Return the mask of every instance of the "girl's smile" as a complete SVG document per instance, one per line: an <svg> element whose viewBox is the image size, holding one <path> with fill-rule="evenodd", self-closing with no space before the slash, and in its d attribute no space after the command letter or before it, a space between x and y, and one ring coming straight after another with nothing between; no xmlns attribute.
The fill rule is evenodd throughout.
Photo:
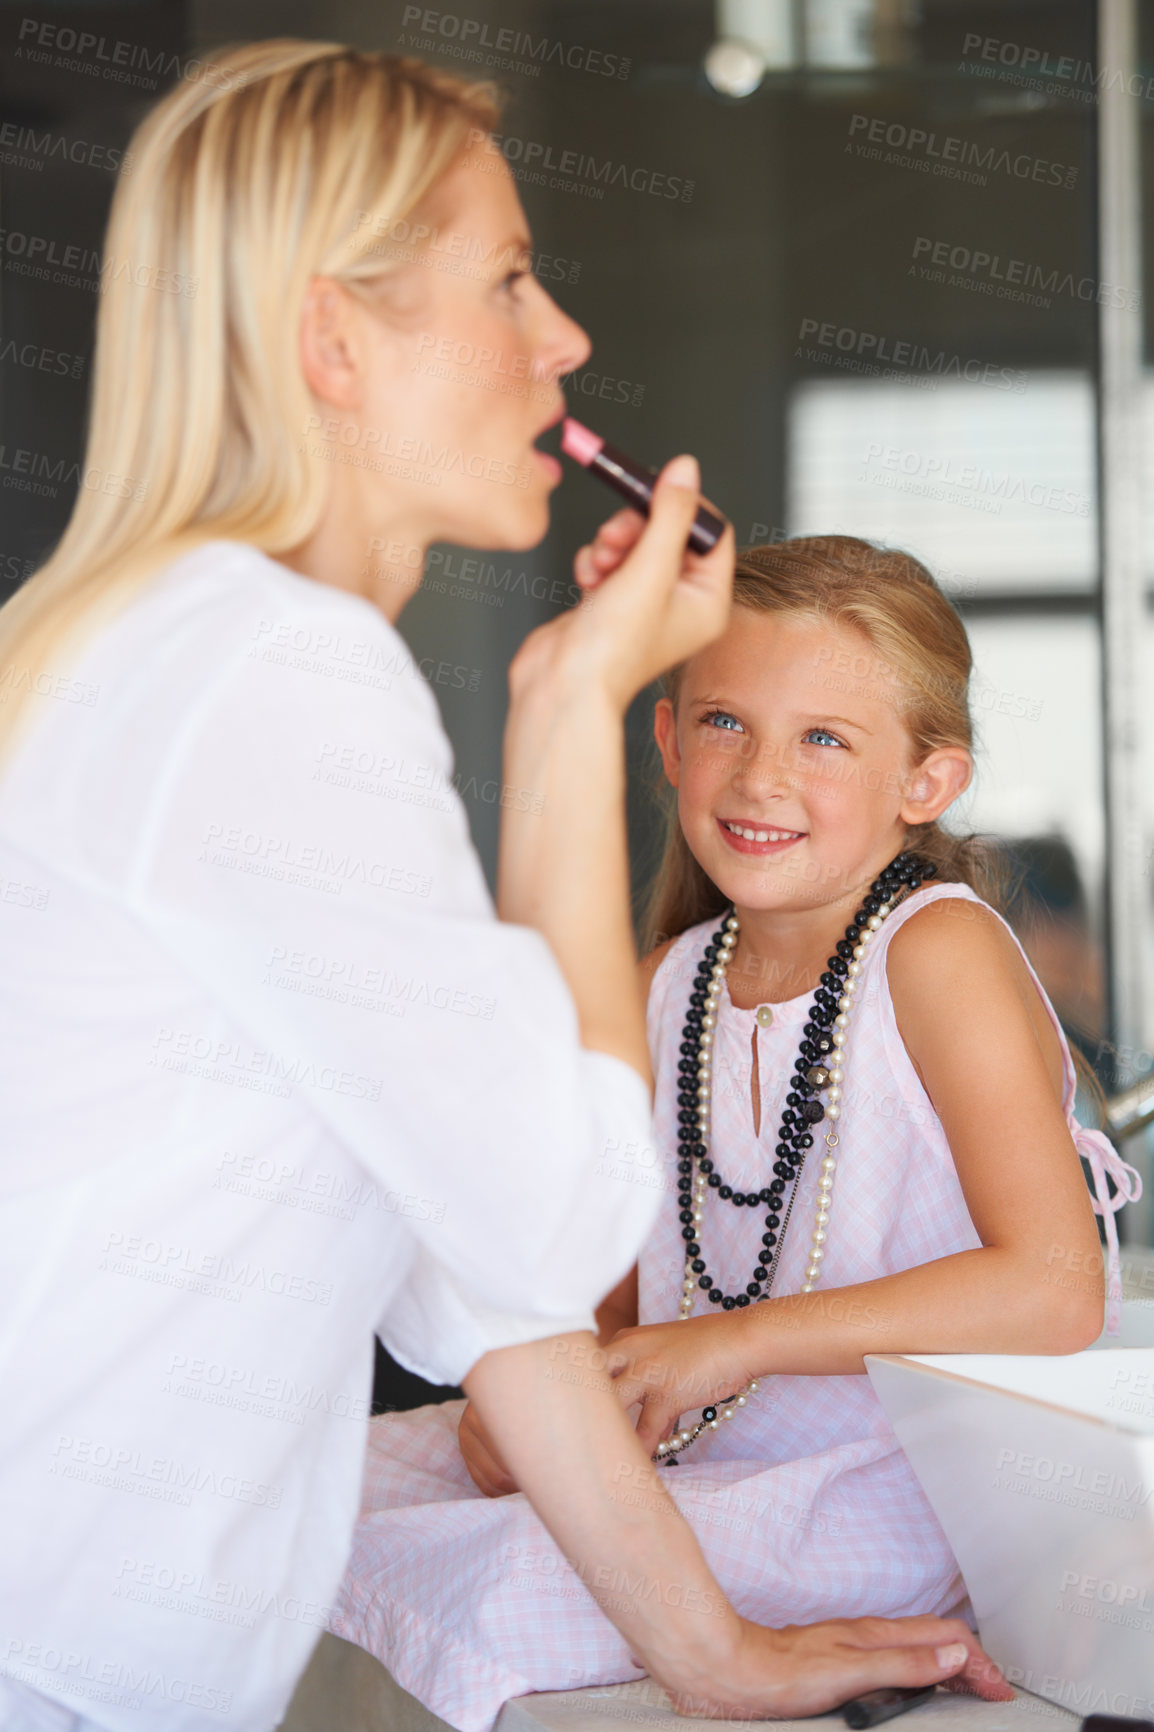
<svg viewBox="0 0 1154 1732"><path fill-rule="evenodd" d="M763 827L746 820L719 818L717 822L724 840L736 853L766 857L779 857L794 844L805 839L807 832Z"/></svg>

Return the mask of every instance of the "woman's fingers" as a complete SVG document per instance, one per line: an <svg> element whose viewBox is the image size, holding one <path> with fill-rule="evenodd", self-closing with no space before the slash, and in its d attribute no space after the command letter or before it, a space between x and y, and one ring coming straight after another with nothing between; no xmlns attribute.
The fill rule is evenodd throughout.
<svg viewBox="0 0 1154 1732"><path fill-rule="evenodd" d="M598 530L592 542L580 550L575 561L575 573L582 588L592 588L617 569L644 531L647 518L632 507L626 507L604 522ZM687 548L685 555L686 564L691 566L700 557ZM716 507L702 496L700 502L717 511Z"/></svg>
<svg viewBox="0 0 1154 1732"><path fill-rule="evenodd" d="M853 1697L884 1686L925 1687L942 1682L958 1671L966 1661L967 1651L963 1644L889 1646L885 1648L863 1649L831 1643L820 1683L810 1686L800 1683L801 1701L790 1704L792 1712L812 1713L835 1708Z"/></svg>
<svg viewBox="0 0 1154 1732"><path fill-rule="evenodd" d="M725 627L731 601L734 549L732 525L708 555L693 555L686 546L700 498L697 459L688 456L671 461L656 480L649 518L633 511L619 512L603 526L594 542L579 550L573 565L583 604L551 622L546 654L517 655L510 670L510 693L516 699L539 681L560 672L573 673L585 687L596 681L615 703L625 706L657 676L718 637Z"/></svg>
<svg viewBox="0 0 1154 1732"><path fill-rule="evenodd" d="M686 1691L673 1693L680 1713L699 1717L746 1716L756 1719L802 1717L829 1711L866 1692L886 1686L919 1687L950 1683L967 1673L973 1673L973 1692L993 1700L1011 1699L1013 1694L968 1627L958 1621L926 1617L894 1620L873 1619L841 1620L774 1630L744 1624L739 1660L727 1676L727 1687L703 1700Z"/></svg>
<svg viewBox="0 0 1154 1732"><path fill-rule="evenodd" d="M685 1717L715 1719L768 1719L805 1718L834 1710L857 1697L882 1687L925 1688L944 1682L961 1663L964 1650L947 1646L937 1652L932 1647L912 1646L873 1650L854 1647L834 1637L809 1641L794 1655L779 1655L761 1688L742 1693L741 1700L725 1700L730 1692L721 1691L722 1701L672 1689L675 1710Z"/></svg>
<svg viewBox="0 0 1154 1732"><path fill-rule="evenodd" d="M644 514L631 507L625 507L603 522L594 539L593 547L607 554L625 552L636 543L643 531L647 520Z"/></svg>
<svg viewBox="0 0 1154 1732"><path fill-rule="evenodd" d="M633 558L645 550L652 583L664 604L650 643L660 669L681 661L715 639L725 630L731 605L735 553L733 525L727 524L723 535L708 554L698 555L687 549L686 543L701 497L694 489L675 485L669 475L671 464L659 479L647 536L643 537Z"/></svg>
<svg viewBox="0 0 1154 1732"><path fill-rule="evenodd" d="M902 1646L891 1646L860 1651L859 1678L853 1689L859 1692L894 1684L911 1686L941 1684L948 1689L957 1687L960 1678L964 1691L989 1700L1013 1700L1014 1693L993 1661L981 1650L972 1634L967 1632L968 1639ZM828 1706L838 1705L832 1698Z"/></svg>
<svg viewBox="0 0 1154 1732"><path fill-rule="evenodd" d="M576 581L583 590L593 588L600 579L593 557L592 545L583 545L575 555L573 568Z"/></svg>
<svg viewBox="0 0 1154 1732"><path fill-rule="evenodd" d="M944 1688L953 1692L972 1695L988 1700L1010 1700L1014 1698L1014 1691L997 1665L977 1644L975 1638L963 1669L945 1682Z"/></svg>
<svg viewBox="0 0 1154 1732"><path fill-rule="evenodd" d="M854 1640L874 1649L889 1651L894 1645L911 1643L940 1652L946 1648L963 1651L963 1661L942 1682L946 1688L992 1700L1011 1700L1014 1694L1001 1671L981 1647L978 1637L961 1618L941 1618L928 1614L907 1619L868 1618L851 1621L845 1626Z"/></svg>
<svg viewBox="0 0 1154 1732"><path fill-rule="evenodd" d="M642 534L646 520L642 514L631 508L624 508L601 525L592 543L579 550L574 563L575 576L582 589L591 589L617 569Z"/></svg>
<svg viewBox="0 0 1154 1732"><path fill-rule="evenodd" d="M648 569L655 579L670 588L680 572L685 555L688 538L700 501L700 472L697 460L692 454L680 454L664 466L655 485L647 527L642 536L649 554Z"/></svg>

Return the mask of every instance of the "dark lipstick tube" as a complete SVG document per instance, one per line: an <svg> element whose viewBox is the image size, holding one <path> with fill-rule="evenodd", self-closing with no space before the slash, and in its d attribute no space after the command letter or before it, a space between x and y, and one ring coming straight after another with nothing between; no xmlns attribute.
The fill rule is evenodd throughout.
<svg viewBox="0 0 1154 1732"><path fill-rule="evenodd" d="M565 418L562 431L562 450L613 489L645 516L649 514L657 472L638 463L572 418ZM700 554L708 553L715 547L726 527L726 521L702 506L697 512L688 537L688 547Z"/></svg>

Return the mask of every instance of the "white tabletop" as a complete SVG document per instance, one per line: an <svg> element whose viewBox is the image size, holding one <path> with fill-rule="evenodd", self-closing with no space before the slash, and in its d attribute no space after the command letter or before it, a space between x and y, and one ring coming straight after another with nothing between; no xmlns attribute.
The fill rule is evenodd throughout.
<svg viewBox="0 0 1154 1732"><path fill-rule="evenodd" d="M845 1728L839 1712L799 1720L691 1722L672 1713L662 1692L646 1681L603 1688L527 1696L506 1703L498 1720L495 1732L615 1732L619 1728L642 1729L646 1732L686 1732L691 1725L719 1724L734 1732L757 1727L781 1732L816 1732L820 1728ZM892 1722L904 1732L1076 1732L1080 1717L1036 1696L1020 1691L1012 1702L992 1703L939 1690L931 1700Z"/></svg>

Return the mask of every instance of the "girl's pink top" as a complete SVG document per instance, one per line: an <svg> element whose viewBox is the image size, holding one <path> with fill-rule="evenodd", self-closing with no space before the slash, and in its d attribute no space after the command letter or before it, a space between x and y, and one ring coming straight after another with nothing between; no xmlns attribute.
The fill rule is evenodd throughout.
<svg viewBox="0 0 1154 1732"><path fill-rule="evenodd" d="M884 962L892 937L912 914L930 902L950 899L960 920L987 908L967 885L948 883L924 886L893 912L870 947L850 1020L831 1218L819 1286L826 1293L981 1245L965 1203L948 1142L898 1032ZM738 1010L724 991L714 1045L713 1144L723 1155L724 1178L736 1191L766 1186L786 1091L813 990L772 1007L772 1026L759 1027L755 1010ZM715 918L684 933L670 949L656 975L649 1002L649 1031L656 1076L655 1127L663 1156L677 1139L677 1070L685 1011L698 962L719 921ZM1062 1047L1065 1085L1064 1108L1073 1139L1095 1178L1094 1212L1104 1214L1111 1263L1110 1330L1116 1330L1120 1293L1114 1212L1141 1194L1140 1180L1102 1133L1081 1127L1074 1116L1076 1075L1064 1033L1037 976L1026 961ZM750 1278L764 1225L764 1208L737 1210L712 1198L706 1206L702 1245L707 1264L727 1293L741 1292ZM641 1255L641 1322L676 1317L684 1270L684 1247L676 1211L664 1210ZM808 1258L825 1128L821 1122L802 1175L773 1292L798 1293ZM854 1399L877 1411L868 1380L822 1379L832 1409ZM813 1442L814 1411L807 1411L804 1437L785 1415L772 1428L774 1453ZM740 1450L744 1418L693 1447L721 1460ZM761 1135L754 1135L750 1095L751 1041L757 1035L761 1083ZM792 1392L801 1397L813 1379L774 1379L775 1407L793 1410ZM704 1294L698 1294L694 1315L713 1309ZM1104 1173L1119 1187L1109 1200Z"/></svg>
<svg viewBox="0 0 1154 1732"><path fill-rule="evenodd" d="M456 1447L461 1403L373 1421L361 1518L333 1629L377 1654L402 1685L462 1732L489 1732L504 1699L524 1693L614 1682L640 1677L626 1646L520 1494L491 1501L477 1495ZM657 1470L692 1525L725 1592L743 1614L766 1624L807 1623L826 1617L950 1612L965 1599L954 1556L865 1376L768 1376L745 1410L691 1447L676 1467ZM878 1320L871 1306L841 1298L836 1290L979 1246L945 1136L898 1033L884 961L894 934L919 907L949 897L960 920L974 917L979 900L966 886L925 886L894 912L869 949L848 1031L838 1163L820 1287L832 1318L869 1330ZM717 920L690 929L671 946L651 985L647 1028L658 1081L654 1146L623 1141L605 1155L619 1173L665 1192L658 1223L640 1257L640 1321L669 1322L677 1317L684 1262L677 1199L677 1071L685 1012L697 963ZM768 1028L722 993L715 1039L711 1145L727 1182L749 1191L769 1184L780 1117L812 991L774 1006ZM701 1240L709 1266L729 1293L745 1288L764 1226L764 1208L737 1209L710 1198ZM775 1293L798 1292L808 1256L825 1126L819 1124L784 1245ZM1055 1017L1065 1068L1065 1109L1073 1137L1094 1171L1101 1212L1107 1170L1120 1187L1110 1210L1138 1190L1135 1176L1100 1134L1080 1129L1073 1117L1074 1069ZM761 1129L754 1133L750 1095L751 1046L757 1040L761 1084ZM628 1473L611 1494L627 1508L647 1496ZM640 1565L634 1579L601 1584L623 1597L646 1591ZM583 1369L559 1353L555 1375L579 1380Z"/></svg>

